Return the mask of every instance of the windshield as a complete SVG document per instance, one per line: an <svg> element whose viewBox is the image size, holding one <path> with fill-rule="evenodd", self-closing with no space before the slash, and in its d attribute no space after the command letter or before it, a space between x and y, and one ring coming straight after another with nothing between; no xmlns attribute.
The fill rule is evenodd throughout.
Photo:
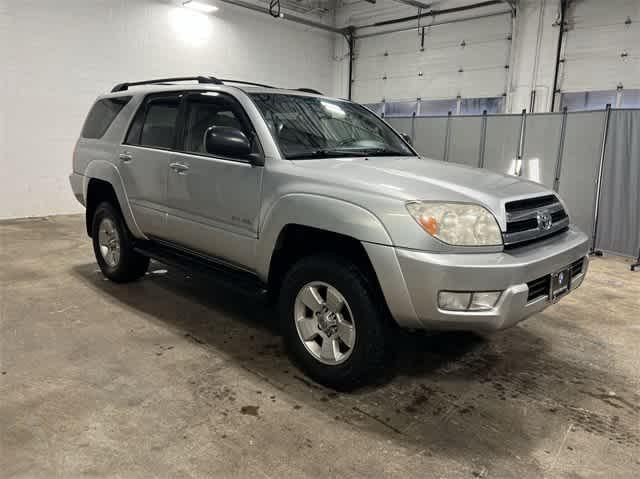
<svg viewBox="0 0 640 479"><path fill-rule="evenodd" d="M284 157L288 159L302 159L365 156L416 156L402 139L377 117L365 108L350 102L294 95L278 94L250 94L251 97L261 112Z"/></svg>

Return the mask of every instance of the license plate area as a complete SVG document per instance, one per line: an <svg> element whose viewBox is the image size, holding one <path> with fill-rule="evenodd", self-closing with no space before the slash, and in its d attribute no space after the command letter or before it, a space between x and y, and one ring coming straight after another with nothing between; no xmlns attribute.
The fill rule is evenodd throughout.
<svg viewBox="0 0 640 479"><path fill-rule="evenodd" d="M571 269L570 267L552 274L551 273L550 290L550 295L551 301L557 301L562 297L569 292L571 283Z"/></svg>

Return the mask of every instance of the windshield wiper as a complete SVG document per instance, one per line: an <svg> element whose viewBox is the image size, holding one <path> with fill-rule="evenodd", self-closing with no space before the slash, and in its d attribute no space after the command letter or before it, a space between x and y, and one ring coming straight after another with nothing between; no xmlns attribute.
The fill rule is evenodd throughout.
<svg viewBox="0 0 640 479"><path fill-rule="evenodd" d="M405 152L387 149L385 148L351 148L345 147L343 148L327 148L314 150L306 152L286 156L289 160L298 159L315 159L335 157L373 156L414 156Z"/></svg>
<svg viewBox="0 0 640 479"><path fill-rule="evenodd" d="M286 158L291 160L296 159L313 159L333 157L344 157L353 156L354 150L350 149L339 148L335 149L326 149L321 149L313 150L301 153L286 155Z"/></svg>
<svg viewBox="0 0 640 479"><path fill-rule="evenodd" d="M401 151L393 150L385 148L365 148L356 150L364 156L413 156L413 154L405 151Z"/></svg>

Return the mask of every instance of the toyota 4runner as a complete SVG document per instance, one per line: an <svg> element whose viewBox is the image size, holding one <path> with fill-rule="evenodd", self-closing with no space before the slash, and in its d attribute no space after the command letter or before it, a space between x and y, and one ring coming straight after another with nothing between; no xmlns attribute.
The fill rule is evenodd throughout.
<svg viewBox="0 0 640 479"><path fill-rule="evenodd" d="M583 283L588 264L588 237L572 225L562 198L541 185L512 176L420 157L407 139L367 109L350 101L329 98L309 89L283 90L256 84L205 77L188 77L119 84L108 94L99 97L89 113L75 150L70 181L74 194L86 208L86 224L100 268L106 277L121 284L143 276L151 259L181 265L205 267L245 288L265 292L276 300L286 345L296 361L316 381L338 388L352 387L372 377L385 363L394 324L404 328L491 331L509 327L548 306Z"/></svg>

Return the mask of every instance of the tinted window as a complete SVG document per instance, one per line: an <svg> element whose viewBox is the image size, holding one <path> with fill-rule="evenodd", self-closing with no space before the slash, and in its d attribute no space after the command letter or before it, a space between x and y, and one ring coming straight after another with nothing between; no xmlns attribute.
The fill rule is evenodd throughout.
<svg viewBox="0 0 640 479"><path fill-rule="evenodd" d="M131 96L123 97L104 99L97 101L90 111L85 122L81 135L84 138L98 139L102 137L113 121L126 104L130 101Z"/></svg>
<svg viewBox="0 0 640 479"><path fill-rule="evenodd" d="M233 99L226 95L213 92L212 93L192 95L188 96L186 100L185 127L183 149L187 152L202 154L206 153L205 142L205 135L208 129L214 126L223 126L236 128L244 132L248 139L254 139L249 122L244 113L241 106ZM254 152L259 147L254 143Z"/></svg>
<svg viewBox="0 0 640 479"><path fill-rule="evenodd" d="M159 148L173 148L176 123L180 101L178 95L172 96L165 95L159 96L155 95L146 98L144 102L137 112L130 127L125 140L126 144L152 147Z"/></svg>
<svg viewBox="0 0 640 479"><path fill-rule="evenodd" d="M446 116L449 112L456 113L457 107L457 99L433 99L431 100L420 100L420 112L419 116Z"/></svg>
<svg viewBox="0 0 640 479"><path fill-rule="evenodd" d="M140 145L145 146L161 148L172 148L174 143L174 136L179 103L177 99L161 99L150 102L147 106L146 113L140 136Z"/></svg>
<svg viewBox="0 0 640 479"><path fill-rule="evenodd" d="M616 90L611 90L609 91L573 92L563 93L561 99L561 108L567 107L568 111L580 111L604 109L607 104L616 105Z"/></svg>
<svg viewBox="0 0 640 479"><path fill-rule="evenodd" d="M487 98L466 98L461 100L461 108L460 113L463 115L481 115L485 110L489 114L501 113L503 110L503 97L491 97Z"/></svg>
<svg viewBox="0 0 640 479"><path fill-rule="evenodd" d="M416 113L417 105L417 101L410 102L387 102L385 106L385 117L410 117Z"/></svg>
<svg viewBox="0 0 640 479"><path fill-rule="evenodd" d="M146 110L146 106L144 105L139 108L130 127L125 140L125 144L135 145L139 145L140 141L140 135L145 116Z"/></svg>

